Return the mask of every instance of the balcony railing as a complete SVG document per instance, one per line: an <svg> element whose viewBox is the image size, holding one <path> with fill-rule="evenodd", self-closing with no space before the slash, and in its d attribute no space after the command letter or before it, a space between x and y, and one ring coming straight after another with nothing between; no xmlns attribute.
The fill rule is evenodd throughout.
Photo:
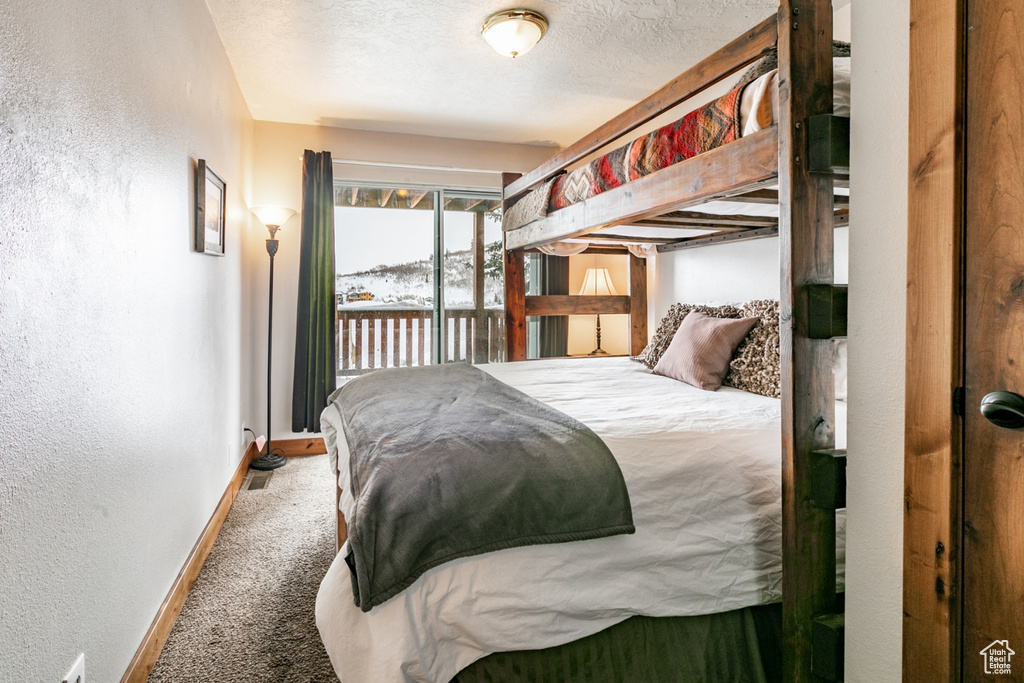
<svg viewBox="0 0 1024 683"><path fill-rule="evenodd" d="M398 367L432 364L433 314L429 308L385 309L339 307L336 318L340 376L359 375L375 368ZM484 309L479 311L471 309L446 309L444 318L447 340L444 361L451 362L467 361L471 363L504 362L505 338L503 309Z"/></svg>

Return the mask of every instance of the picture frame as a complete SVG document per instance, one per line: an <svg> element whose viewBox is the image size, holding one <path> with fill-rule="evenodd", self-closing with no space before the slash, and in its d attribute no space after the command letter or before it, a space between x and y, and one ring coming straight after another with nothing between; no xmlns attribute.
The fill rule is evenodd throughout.
<svg viewBox="0 0 1024 683"><path fill-rule="evenodd" d="M197 166L195 190L195 209L194 246L196 252L220 256L225 255L225 234L226 188L225 182L209 167L204 159L198 159Z"/></svg>

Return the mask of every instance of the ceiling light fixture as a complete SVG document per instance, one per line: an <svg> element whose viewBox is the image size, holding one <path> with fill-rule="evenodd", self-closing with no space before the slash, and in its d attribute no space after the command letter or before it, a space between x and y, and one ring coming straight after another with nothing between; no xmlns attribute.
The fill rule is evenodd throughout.
<svg viewBox="0 0 1024 683"><path fill-rule="evenodd" d="M488 17L482 25L481 34L485 41L499 54L514 58L527 53L539 42L546 32L548 27L547 19L540 13L526 9L512 9L498 12Z"/></svg>

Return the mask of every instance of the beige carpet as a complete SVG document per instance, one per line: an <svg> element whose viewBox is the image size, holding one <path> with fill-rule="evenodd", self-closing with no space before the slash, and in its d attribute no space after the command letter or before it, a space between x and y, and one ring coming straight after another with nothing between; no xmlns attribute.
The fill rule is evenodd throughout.
<svg viewBox="0 0 1024 683"><path fill-rule="evenodd" d="M337 681L322 645L314 621L314 601L319 584L333 557L334 529L333 515L334 491L326 455L289 459L287 466L275 471L265 489L241 490L148 681L178 683L265 682L300 683Z"/></svg>

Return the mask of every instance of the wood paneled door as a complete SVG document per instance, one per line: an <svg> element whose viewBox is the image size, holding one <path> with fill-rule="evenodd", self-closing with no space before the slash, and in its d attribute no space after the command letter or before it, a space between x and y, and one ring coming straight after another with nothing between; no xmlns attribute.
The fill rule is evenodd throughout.
<svg viewBox="0 0 1024 683"><path fill-rule="evenodd" d="M1024 681L1024 422L1016 422L1024 408L1024 379L1024 76L1024 7L1019 0L911 0L909 171L903 661L903 681Z"/></svg>
<svg viewBox="0 0 1024 683"><path fill-rule="evenodd" d="M964 385L963 634L962 668L964 681L992 680L1024 681L1024 417L1024 398L1024 305L1024 89L1024 8L1019 0L967 0L966 77L964 272ZM982 415L980 404L991 394L986 411L992 420Z"/></svg>

